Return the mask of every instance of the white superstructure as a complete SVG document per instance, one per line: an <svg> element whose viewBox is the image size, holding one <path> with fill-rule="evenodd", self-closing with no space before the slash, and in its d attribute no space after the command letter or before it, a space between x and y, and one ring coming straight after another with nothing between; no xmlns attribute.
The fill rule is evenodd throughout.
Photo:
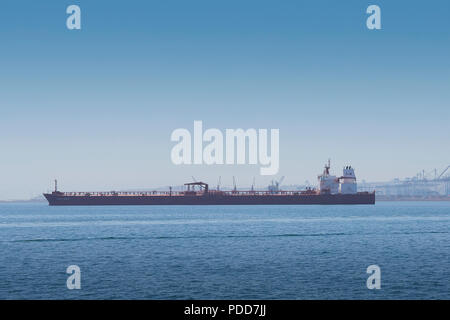
<svg viewBox="0 0 450 320"><path fill-rule="evenodd" d="M339 178L339 193L344 194L356 194L357 192L357 188L356 177L354 171L354 169L350 166L346 166L343 170L343 176Z"/></svg>
<svg viewBox="0 0 450 320"><path fill-rule="evenodd" d="M339 186L338 179L336 176L330 175L329 168L330 170L330 160L328 160L328 164L327 165L326 164L324 169L323 174L318 176L319 184L319 189L320 193L326 193L335 194L339 192Z"/></svg>
<svg viewBox="0 0 450 320"><path fill-rule="evenodd" d="M350 165L343 168L343 175L339 178L335 176L330 174L330 160L328 160L328 164L326 164L324 169L323 174L318 176L319 184L319 189L320 193L325 194L339 194L337 193L346 194L357 194L357 189L356 177L353 169Z"/></svg>

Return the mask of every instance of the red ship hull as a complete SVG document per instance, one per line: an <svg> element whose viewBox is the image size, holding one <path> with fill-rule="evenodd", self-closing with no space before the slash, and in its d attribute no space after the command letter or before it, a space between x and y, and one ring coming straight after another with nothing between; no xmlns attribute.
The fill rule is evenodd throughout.
<svg viewBox="0 0 450 320"><path fill-rule="evenodd" d="M84 205L93 206L98 205L102 206L111 205L341 205L364 204L375 204L375 193L361 192L354 194L266 194L262 195L256 194L247 194L243 195L239 194L217 194L211 193L192 195L112 195L105 196L101 195L69 195L58 193L44 194L50 206L75 206Z"/></svg>

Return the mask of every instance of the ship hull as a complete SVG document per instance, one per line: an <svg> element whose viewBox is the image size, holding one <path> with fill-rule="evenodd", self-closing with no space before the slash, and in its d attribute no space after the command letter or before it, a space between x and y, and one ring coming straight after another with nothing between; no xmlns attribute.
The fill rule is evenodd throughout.
<svg viewBox="0 0 450 320"><path fill-rule="evenodd" d="M118 205L342 205L365 204L375 204L375 193L370 193L362 192L355 194L324 194L302 195L218 195L209 194L192 196L92 196L69 196L65 195L43 194L51 206L95 206Z"/></svg>

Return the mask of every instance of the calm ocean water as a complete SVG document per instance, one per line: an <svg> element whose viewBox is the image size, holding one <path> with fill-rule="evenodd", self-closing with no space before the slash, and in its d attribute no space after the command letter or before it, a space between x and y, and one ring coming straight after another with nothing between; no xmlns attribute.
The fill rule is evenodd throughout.
<svg viewBox="0 0 450 320"><path fill-rule="evenodd" d="M150 206L128 207L123 206L103 207L50 207L45 204L0 204L0 299L450 299L450 202L380 202L373 206L238 206L154 207ZM66 286L66 267L74 264L81 268L81 290L68 290ZM373 263L381 267L381 290L368 290L366 268Z"/></svg>

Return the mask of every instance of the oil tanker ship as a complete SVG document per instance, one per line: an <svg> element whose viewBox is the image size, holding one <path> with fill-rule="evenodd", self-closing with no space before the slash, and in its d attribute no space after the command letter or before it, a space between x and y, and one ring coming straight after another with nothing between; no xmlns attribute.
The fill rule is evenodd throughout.
<svg viewBox="0 0 450 320"><path fill-rule="evenodd" d="M207 183L199 182L185 183L185 191L172 191L171 186L168 191L118 192L114 191L108 192L62 192L57 190L57 184L55 180L55 190L51 193L43 193L51 206L100 205L304 205L319 204L323 205L352 204L375 204L375 192L357 192L357 184L354 169L350 166L344 167L342 176L337 177L330 174L330 163L329 160L322 174L318 176L319 189L308 188L301 191L287 191L279 189L278 184L270 186L268 191L247 190L243 191L235 189L231 191L211 190Z"/></svg>

